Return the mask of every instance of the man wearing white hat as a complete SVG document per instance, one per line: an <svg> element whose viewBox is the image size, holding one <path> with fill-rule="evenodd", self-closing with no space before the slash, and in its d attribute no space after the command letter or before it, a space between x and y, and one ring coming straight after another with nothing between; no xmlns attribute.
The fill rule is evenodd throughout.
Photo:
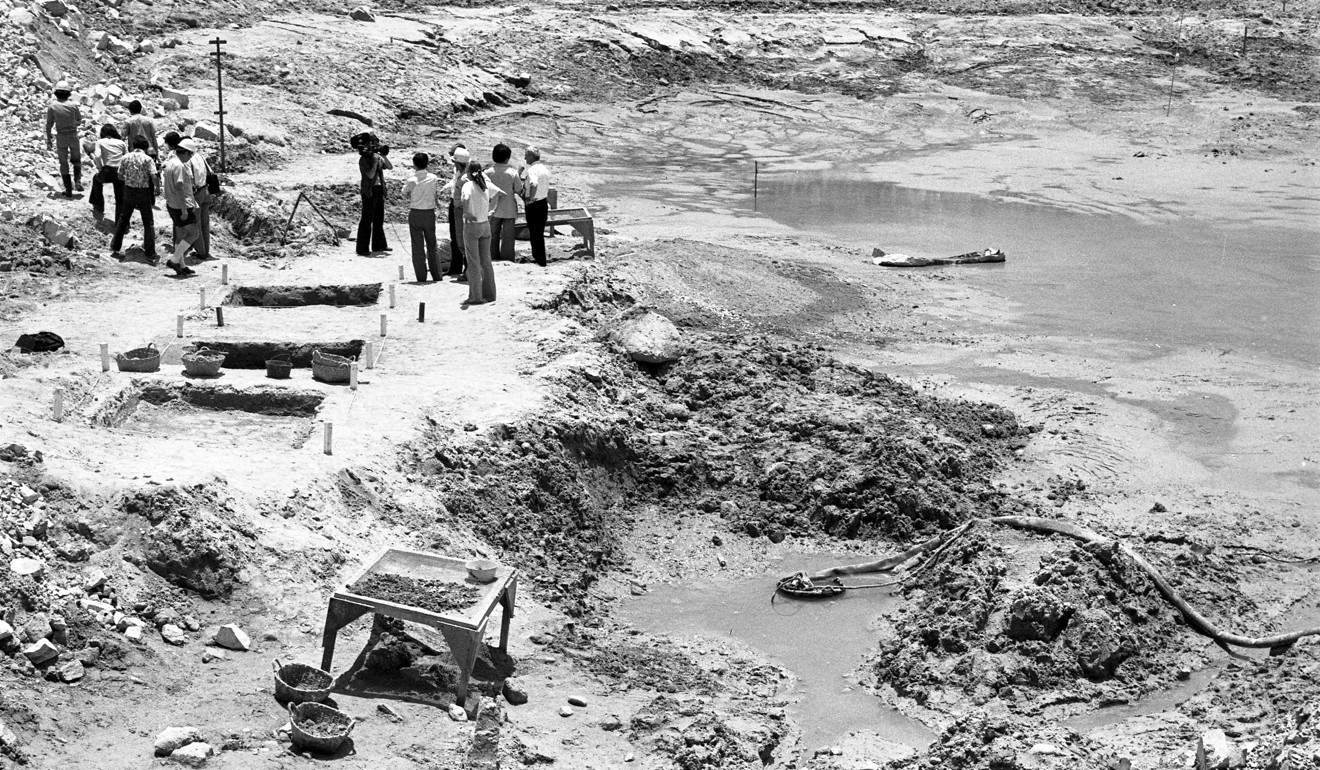
<svg viewBox="0 0 1320 770"><path fill-rule="evenodd" d="M81 182L81 151L78 133L81 121L81 116L78 104L70 102L71 88L67 81L61 80L53 88L55 100L48 104L45 133L48 152L55 148L58 155L61 176L65 190L65 197L73 198L75 191L82 192L84 188ZM70 174L70 164L72 164L72 181ZM54 137L52 142L52 129L54 129Z"/></svg>
<svg viewBox="0 0 1320 770"><path fill-rule="evenodd" d="M461 194L467 167L471 157L464 144L459 143L455 145L450 154L453 167L451 180L443 187L442 194L449 199L447 215L449 221L450 243L450 262L447 275L456 276L458 281L464 279L466 264L463 249L463 217L460 209L456 208L456 202Z"/></svg>
<svg viewBox="0 0 1320 770"><path fill-rule="evenodd" d="M179 276L187 276L195 274L185 263L185 255L197 237L199 207L194 197L194 189L198 186L195 180L191 162L197 147L191 138L184 138L178 144L174 153L165 166L162 175L162 186L168 213L176 229L174 258L165 263Z"/></svg>

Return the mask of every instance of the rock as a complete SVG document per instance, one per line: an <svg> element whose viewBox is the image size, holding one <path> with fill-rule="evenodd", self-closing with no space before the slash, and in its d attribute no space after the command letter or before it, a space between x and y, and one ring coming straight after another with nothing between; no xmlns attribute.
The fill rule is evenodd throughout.
<svg viewBox="0 0 1320 770"><path fill-rule="evenodd" d="M215 142L220 140L220 132L218 127L205 123L199 123L194 126L193 133L194 138Z"/></svg>
<svg viewBox="0 0 1320 770"><path fill-rule="evenodd" d="M35 15L25 8L16 8L8 12L7 16L10 22L16 26L25 27L32 26L35 22Z"/></svg>
<svg viewBox="0 0 1320 770"><path fill-rule="evenodd" d="M176 646L181 646L185 643L187 638L183 630L170 622L160 628L160 633L163 640L167 643Z"/></svg>
<svg viewBox="0 0 1320 770"><path fill-rule="evenodd" d="M572 696L567 699L567 701L570 705L581 708L585 708L587 704L586 700L582 698L574 696Z"/></svg>
<svg viewBox="0 0 1320 770"><path fill-rule="evenodd" d="M365 6L360 6L353 9L350 14L350 18L360 21L367 22L375 22L376 19L373 13Z"/></svg>
<svg viewBox="0 0 1320 770"><path fill-rule="evenodd" d="M8 749L17 746L18 740L16 734L12 732L4 722L0 720L0 750Z"/></svg>
<svg viewBox="0 0 1320 770"><path fill-rule="evenodd" d="M47 216L43 216L41 224L43 234L46 240L53 245L60 247L68 248L72 246L74 240L73 236L69 230L56 220Z"/></svg>
<svg viewBox="0 0 1320 770"><path fill-rule="evenodd" d="M625 353L634 361L651 364L661 364L676 361L683 355L685 347L678 330L669 319L657 313L648 311L637 317L625 321L612 331L610 337L624 349Z"/></svg>
<svg viewBox="0 0 1320 770"><path fill-rule="evenodd" d="M153 622L157 628L163 628L166 624L180 625L182 621L179 613L172 608L167 607L157 612L153 618Z"/></svg>
<svg viewBox="0 0 1320 770"><path fill-rule="evenodd" d="M691 413L687 406L681 403L674 402L665 404L661 410L665 417L670 419L687 420L691 418Z"/></svg>
<svg viewBox="0 0 1320 770"><path fill-rule="evenodd" d="M467 713L461 704L455 703L448 707L448 714L451 720L458 722L464 722L468 721Z"/></svg>
<svg viewBox="0 0 1320 770"><path fill-rule="evenodd" d="M611 732L622 729L623 724L621 719L616 714L609 714L600 721L599 725L603 730Z"/></svg>
<svg viewBox="0 0 1320 770"><path fill-rule="evenodd" d="M30 662L35 666L39 666L58 657L59 653L59 649L47 639L41 639L22 649L22 653L26 658Z"/></svg>
<svg viewBox="0 0 1320 770"><path fill-rule="evenodd" d="M771 542L776 544L781 543L786 539L787 533L785 529L781 526L776 524L771 524L765 528L765 535Z"/></svg>
<svg viewBox="0 0 1320 770"><path fill-rule="evenodd" d="M85 671L83 663L75 659L64 664L59 667L58 675L60 680L65 683L71 683L79 681L84 677Z"/></svg>
<svg viewBox="0 0 1320 770"><path fill-rule="evenodd" d="M67 6L62 0L46 0L41 4L44 11L51 16L57 18L65 16L69 10Z"/></svg>
<svg viewBox="0 0 1320 770"><path fill-rule="evenodd" d="M16 575L35 578L40 577L44 570L44 563L37 559L23 557L15 559L10 562L10 570Z"/></svg>
<svg viewBox="0 0 1320 770"><path fill-rule="evenodd" d="M1209 770L1227 770L1230 766L1230 760L1233 753L1233 745L1224 731L1220 729L1215 729L1204 732L1200 739L1200 744L1204 746L1205 756L1205 767Z"/></svg>
<svg viewBox="0 0 1320 770"><path fill-rule="evenodd" d="M529 698L526 688L521 679L514 677L505 678L502 688L502 693L507 702L513 705L521 705L527 703Z"/></svg>
<svg viewBox="0 0 1320 770"><path fill-rule="evenodd" d="M84 580L83 585L84 591L88 593L94 592L104 586L108 579L106 573L102 570L96 569L88 573Z"/></svg>
<svg viewBox="0 0 1320 770"><path fill-rule="evenodd" d="M250 640L247 634L234 624L220 626L213 638L214 643L222 647L237 651L246 651L250 649Z"/></svg>
<svg viewBox="0 0 1320 770"><path fill-rule="evenodd" d="M170 760L193 767L200 767L215 753L213 747L209 744L198 740L174 750L169 756Z"/></svg>
<svg viewBox="0 0 1320 770"><path fill-rule="evenodd" d="M1009 637L1019 641L1053 641L1062 631L1074 609L1071 605L1063 602L1052 592L1036 586L1028 586L1018 590L1011 599L1006 631Z"/></svg>
<svg viewBox="0 0 1320 770"><path fill-rule="evenodd" d="M139 625L130 625L123 630L124 635L131 642L139 644L143 642L143 627Z"/></svg>
<svg viewBox="0 0 1320 770"><path fill-rule="evenodd" d="M165 87L160 87L162 99L174 102L176 106L175 109L189 109L190 99L188 94Z"/></svg>
<svg viewBox="0 0 1320 770"><path fill-rule="evenodd" d="M382 703L377 705L377 712L381 714L391 721L396 723L405 721L403 715L394 707L388 704Z"/></svg>
<svg viewBox="0 0 1320 770"><path fill-rule="evenodd" d="M199 729L192 726L168 727L158 735L154 744L154 751L156 756L167 756L179 748L202 740Z"/></svg>
<svg viewBox="0 0 1320 770"><path fill-rule="evenodd" d="M100 649L96 647L89 646L75 652L75 659L79 662L86 668L94 667L99 663L101 654Z"/></svg>
<svg viewBox="0 0 1320 770"><path fill-rule="evenodd" d="M1089 609L1076 612L1062 636L1076 653L1078 665L1086 676L1094 680L1102 680L1111 677L1119 664L1132 654L1133 650L1120 639L1118 631L1112 619L1102 610Z"/></svg>
<svg viewBox="0 0 1320 770"><path fill-rule="evenodd" d="M208 649L203 651L202 658L202 663L208 663L220 660L225 660L226 658L223 650Z"/></svg>
<svg viewBox="0 0 1320 770"><path fill-rule="evenodd" d="M194 617L190 615L184 615L181 620L181 625L186 631L194 633L200 631L201 626L199 621Z"/></svg>
<svg viewBox="0 0 1320 770"><path fill-rule="evenodd" d="M23 626L22 640L30 644L50 637L53 632L53 627L46 613L34 613Z"/></svg>
<svg viewBox="0 0 1320 770"><path fill-rule="evenodd" d="M108 51L115 56L128 56L134 53L137 45L113 36L109 37Z"/></svg>
<svg viewBox="0 0 1320 770"><path fill-rule="evenodd" d="M154 53L157 49L155 43L149 40L141 40L138 45L138 51L144 54L149 54Z"/></svg>
<svg viewBox="0 0 1320 770"><path fill-rule="evenodd" d="M24 504L30 505L38 501L41 497L40 493L37 492L26 486L19 486L18 493L22 499Z"/></svg>
<svg viewBox="0 0 1320 770"><path fill-rule="evenodd" d="M6 622L0 619L0 644L6 643L13 638L13 628ZM1 534L0 537L4 537Z"/></svg>
<svg viewBox="0 0 1320 770"><path fill-rule="evenodd" d="M575 712L570 706L564 705L559 708L558 712L561 717L569 717L573 716Z"/></svg>

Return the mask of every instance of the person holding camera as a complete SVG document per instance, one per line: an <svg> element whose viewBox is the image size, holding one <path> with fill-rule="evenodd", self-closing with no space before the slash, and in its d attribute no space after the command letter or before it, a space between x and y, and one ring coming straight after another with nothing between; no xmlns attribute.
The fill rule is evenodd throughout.
<svg viewBox="0 0 1320 770"><path fill-rule="evenodd" d="M199 219L199 208L194 195L196 185L191 161L197 149L192 139L182 139L174 149L174 153L165 166L162 176L162 187L167 209L175 228L174 259L166 261L166 266L171 267L178 276L192 276L195 272L186 266L185 255L197 237L197 227Z"/></svg>
<svg viewBox="0 0 1320 770"><path fill-rule="evenodd" d="M389 146L380 144L373 134L354 136L360 154L359 167L361 178L362 212L356 235L356 253L363 256L392 250L387 243L384 228L385 204L385 171L394 168L388 158Z"/></svg>

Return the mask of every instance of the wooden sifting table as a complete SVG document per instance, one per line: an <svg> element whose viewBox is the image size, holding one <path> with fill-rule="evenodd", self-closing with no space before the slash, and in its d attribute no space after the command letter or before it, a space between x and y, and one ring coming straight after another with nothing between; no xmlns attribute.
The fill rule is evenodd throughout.
<svg viewBox="0 0 1320 770"><path fill-rule="evenodd" d="M595 255L595 244L594 221L589 211L584 208L549 209L547 216L546 226L566 225L570 226L582 237L585 245L593 256ZM525 213L518 213L515 219L515 227L520 228L527 226Z"/></svg>
<svg viewBox="0 0 1320 770"><path fill-rule="evenodd" d="M470 675L475 663L489 617L497 605L503 607L499 651L506 652L511 620L514 614L518 577L517 569L502 565L497 567L495 579L487 584L478 583L469 576L464 560L431 553L386 547L369 565L347 582L346 587L335 591L330 598L323 635L323 654L321 669L330 672L338 631L365 613L371 612L435 628L443 635L460 670L457 698L460 704L466 701ZM398 574L417 579L440 580L476 586L482 590L476 601L467 609L441 614L415 607L352 593L349 588L364 577L376 573Z"/></svg>

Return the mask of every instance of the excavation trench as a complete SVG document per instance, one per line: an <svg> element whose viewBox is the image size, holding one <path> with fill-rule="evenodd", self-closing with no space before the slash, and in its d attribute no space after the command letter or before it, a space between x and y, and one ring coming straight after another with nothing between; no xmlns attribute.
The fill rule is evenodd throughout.
<svg viewBox="0 0 1320 770"><path fill-rule="evenodd" d="M266 369L266 361L279 356L287 357L295 368L310 368L314 349L329 354L355 359L361 356L366 341L356 339L345 341L301 343L264 341L260 342L198 341L197 346L225 352L226 356L223 366L228 369Z"/></svg>
<svg viewBox="0 0 1320 770"><path fill-rule="evenodd" d="M299 447L311 433L315 416L325 397L322 393L274 387L261 387L241 390L224 386L201 386L188 383L160 383L137 381L105 401L92 418L98 426L156 435L252 441Z"/></svg>
<svg viewBox="0 0 1320 770"><path fill-rule="evenodd" d="M305 286L260 286L236 287L223 304L230 306L250 306L276 308L299 307L314 305L347 306L367 306L377 304L382 288L382 283L364 284Z"/></svg>

